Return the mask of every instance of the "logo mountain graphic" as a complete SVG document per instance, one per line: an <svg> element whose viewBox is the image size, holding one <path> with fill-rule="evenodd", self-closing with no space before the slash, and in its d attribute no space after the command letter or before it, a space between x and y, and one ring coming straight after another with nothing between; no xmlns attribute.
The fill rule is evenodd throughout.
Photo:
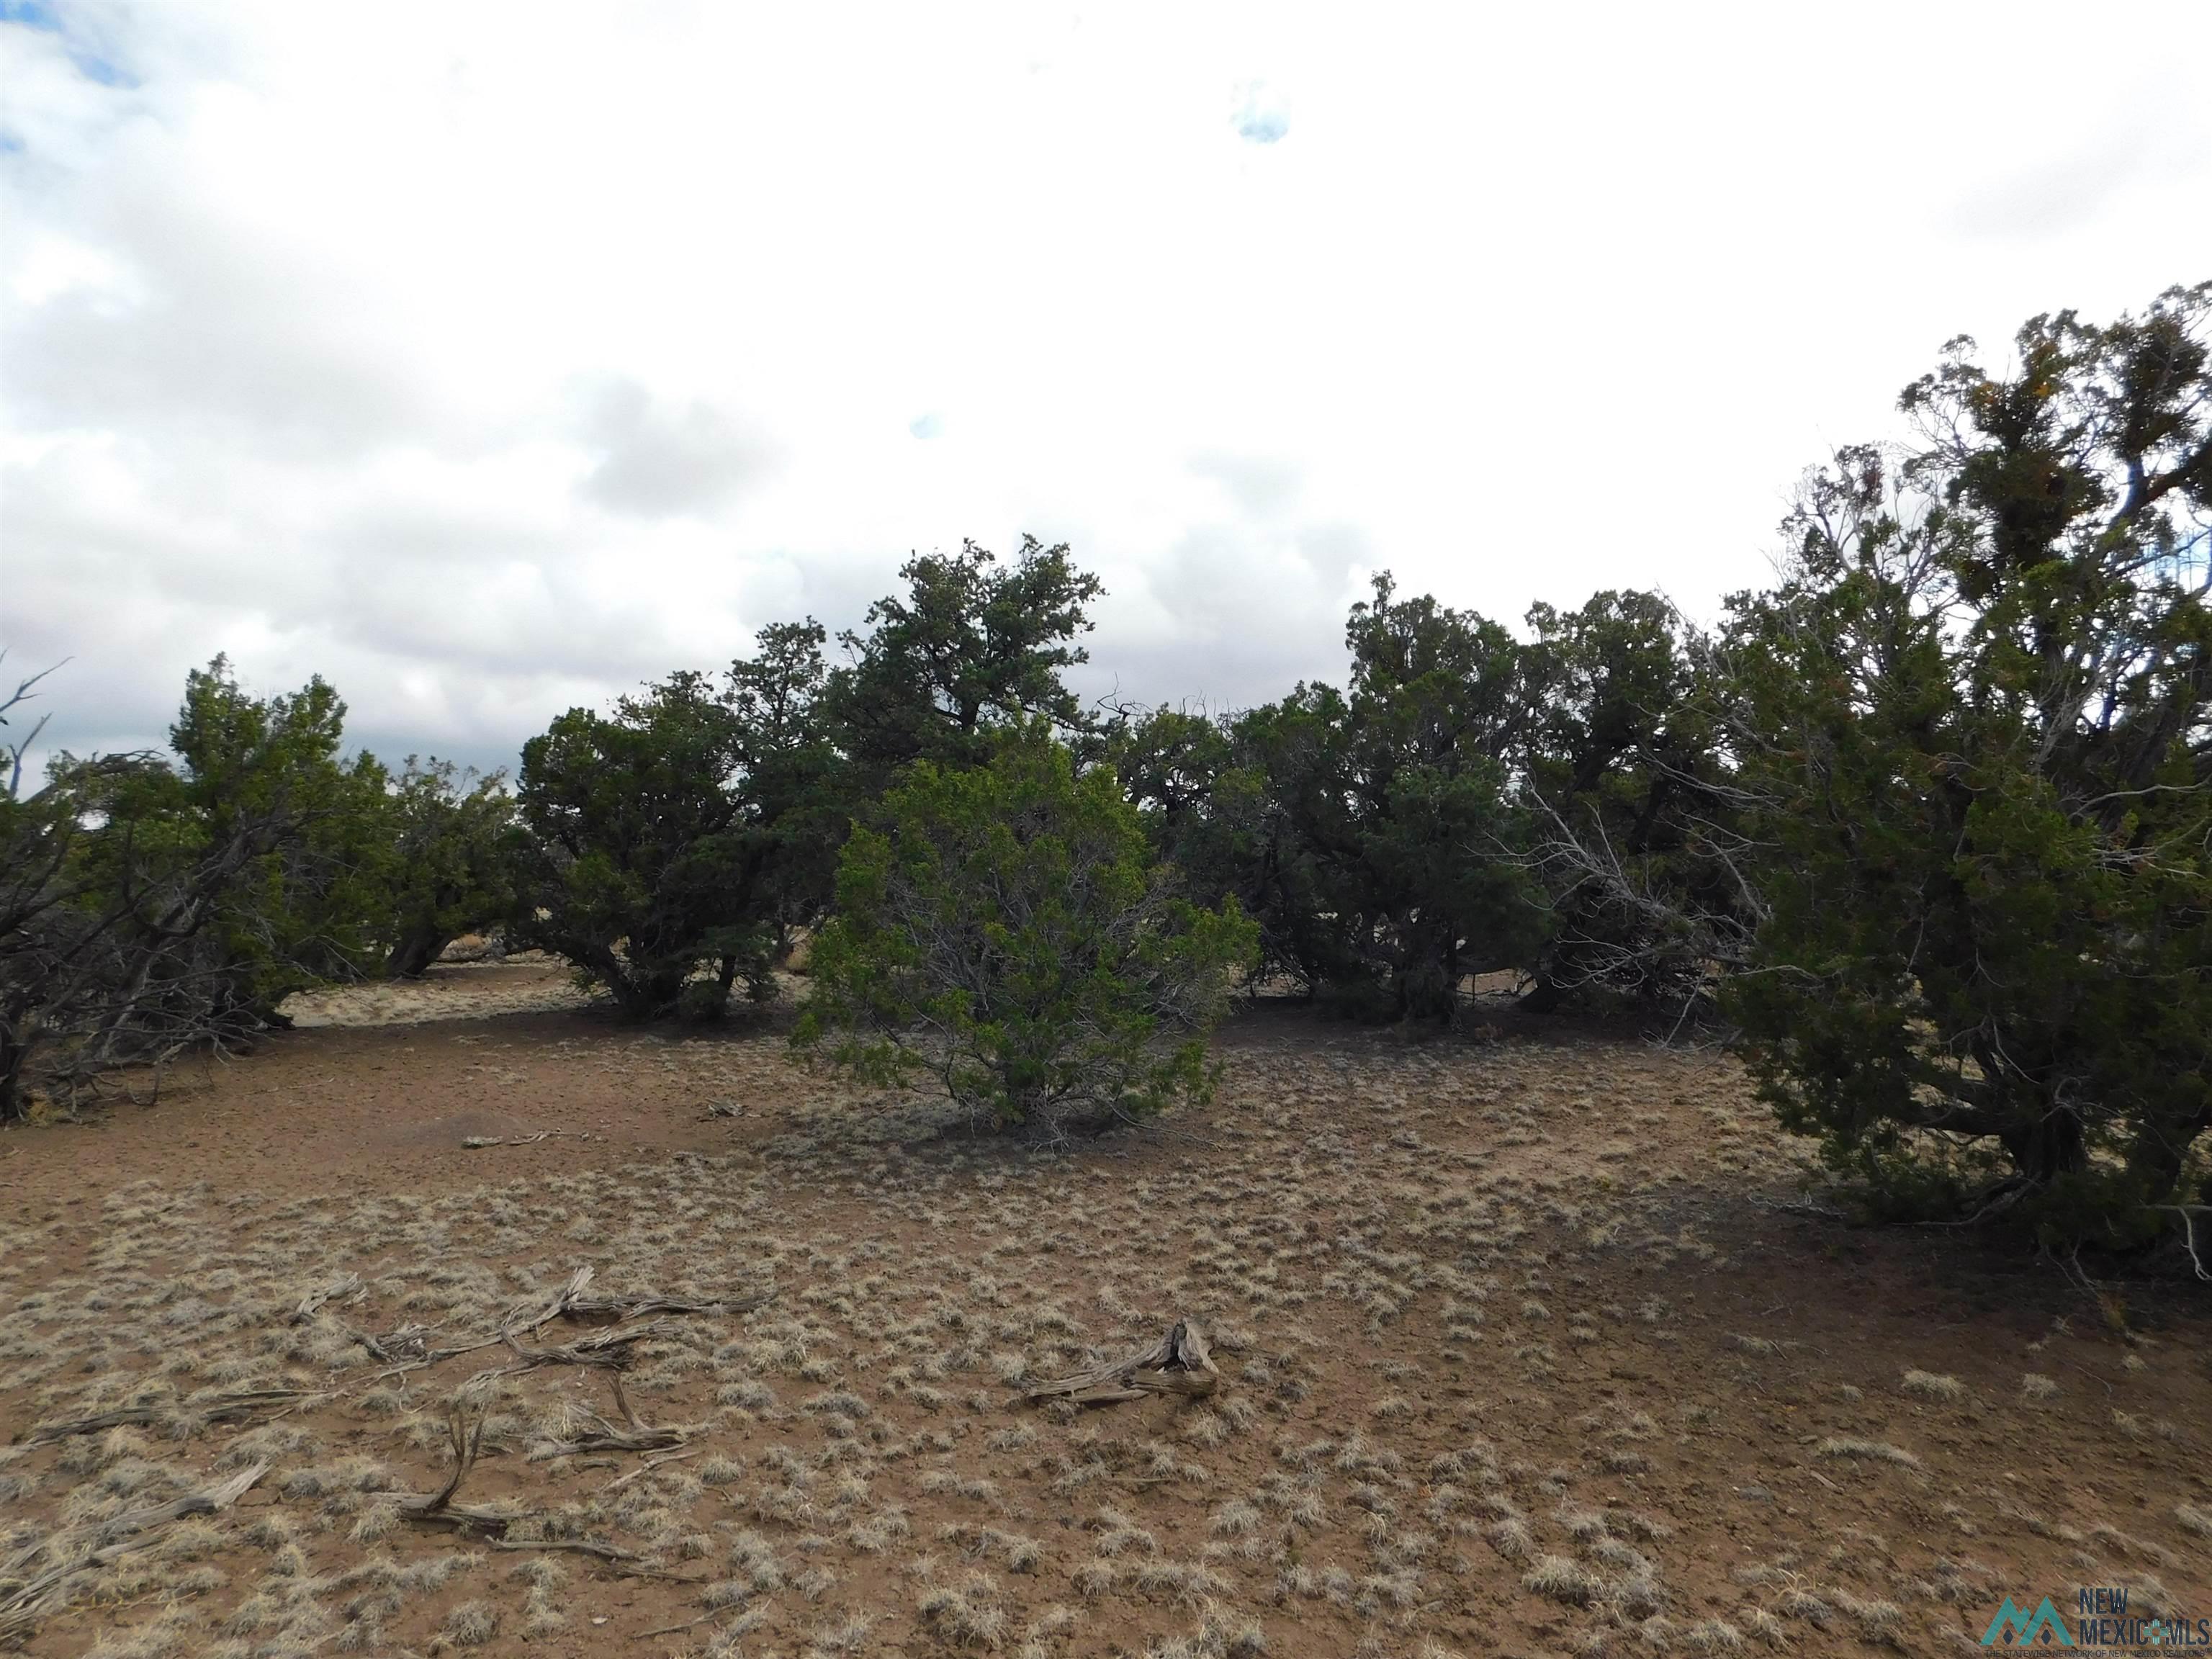
<svg viewBox="0 0 2212 1659"><path fill-rule="evenodd" d="M2045 1596L2033 1615L2024 1614L2008 1595L1990 1624L1981 1641L1984 1646L1994 1646L2001 1637L2007 1644L2026 1644L2039 1638L2045 1646L2053 1643L2069 1648L2076 1645L2063 1620L2058 1617L2049 1597Z"/></svg>

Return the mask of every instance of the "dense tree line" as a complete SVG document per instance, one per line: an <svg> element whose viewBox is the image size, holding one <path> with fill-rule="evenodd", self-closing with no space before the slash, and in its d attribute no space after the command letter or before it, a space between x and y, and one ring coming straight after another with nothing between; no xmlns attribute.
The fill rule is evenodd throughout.
<svg viewBox="0 0 2212 1659"><path fill-rule="evenodd" d="M1909 440L1844 450L1802 484L1776 585L1729 598L1717 627L1694 628L1658 593L1606 591L1570 611L1538 605L1516 630L1378 578L1346 620L1347 676L1247 710L1085 706L1066 684L1101 587L1060 546L921 556L836 647L813 619L775 624L719 675L681 671L601 711L570 709L526 746L515 787L410 761L399 774L341 752L341 704L319 680L292 696L251 697L220 663L191 678L169 754L57 759L44 787L0 804L0 1109L194 1044L248 1041L298 985L368 972L420 973L456 933L487 926L562 957L636 1018L718 1015L738 988L761 999L800 930L815 934L816 987L799 1036L866 1076L931 1071L981 1117L1053 1128L1204 1093L1200 1034L1232 981L1295 992L1357 1017L1449 1020L1474 975L1512 970L1533 1008L1624 1005L1720 1021L1780 1115L1892 1205L1978 1213L2023 1204L2075 1230L2145 1237L2204 1204L2212 1018L2212 401L2207 283L2100 328L2065 313L2027 323L2010 371L1990 374L1963 340L1903 397Z"/></svg>

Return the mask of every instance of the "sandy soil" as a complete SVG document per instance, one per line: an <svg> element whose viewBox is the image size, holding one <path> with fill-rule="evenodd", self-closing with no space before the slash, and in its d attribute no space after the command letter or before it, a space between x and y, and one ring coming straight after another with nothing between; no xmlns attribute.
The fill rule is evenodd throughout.
<svg viewBox="0 0 2212 1659"><path fill-rule="evenodd" d="M2173 1285L2101 1306L2054 1270L1926 1231L1856 1231L1800 1212L1784 1146L1725 1060L1602 1038L1411 1041L1263 1011L1224 1034L1223 1098L1207 1112L1056 1155L968 1139L927 1102L871 1099L793 1065L772 1018L702 1037L635 1030L580 999L556 969L527 964L441 970L424 988L327 995L301 1012L327 1023L172 1081L157 1104L0 1137L0 1613L39 1655L599 1654L1431 1655L1974 1650L1999 1602L2125 1586L2135 1612L2212 1616L2212 1302ZM1020 1387L1152 1342L1178 1317L1208 1333L1222 1376L1212 1397L1080 1407L1017 1405ZM603 1297L658 1294L707 1308L532 1320L582 1267ZM448 1510L409 1514L448 1480L453 1420L480 1448ZM169 1500L259 1472L216 1512L151 1520ZM611 1336L626 1369L576 1363Z"/></svg>
<svg viewBox="0 0 2212 1659"><path fill-rule="evenodd" d="M605 1006L605 1000L579 988L570 972L534 952L499 962L437 965L421 979L344 986L295 994L279 1010L300 1029L411 1024L528 1012L564 1012Z"/></svg>

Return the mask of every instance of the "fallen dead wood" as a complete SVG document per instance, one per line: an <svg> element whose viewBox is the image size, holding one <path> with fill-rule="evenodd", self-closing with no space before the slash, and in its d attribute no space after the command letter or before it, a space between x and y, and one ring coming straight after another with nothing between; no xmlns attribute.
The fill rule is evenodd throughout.
<svg viewBox="0 0 2212 1659"><path fill-rule="evenodd" d="M559 1551L585 1554L608 1564L614 1571L627 1576L652 1578L679 1583L701 1582L696 1575L680 1575L651 1565L640 1556L595 1540L565 1539L514 1539L501 1537L489 1540L493 1548L511 1551Z"/></svg>
<svg viewBox="0 0 2212 1659"><path fill-rule="evenodd" d="M411 1322L381 1334L354 1331L353 1336L376 1361L387 1364L415 1360L428 1360L430 1355L428 1340L434 1332L434 1328Z"/></svg>
<svg viewBox="0 0 2212 1659"><path fill-rule="evenodd" d="M326 1391L284 1389L267 1389L220 1394L203 1394L188 1396L169 1413L167 1419L180 1439L195 1427L217 1423L234 1424L260 1417L279 1417L302 1405L327 1397Z"/></svg>
<svg viewBox="0 0 2212 1659"><path fill-rule="evenodd" d="M726 1316L750 1312L773 1300L774 1291L760 1291L740 1297L706 1301L682 1298L653 1293L575 1299L564 1310L563 1317L579 1319L609 1316L624 1318L659 1313L713 1316Z"/></svg>
<svg viewBox="0 0 2212 1659"><path fill-rule="evenodd" d="M631 1639L643 1640L687 1631L720 1617L719 1610L702 1614L684 1622L659 1627L639 1633Z"/></svg>
<svg viewBox="0 0 2212 1659"><path fill-rule="evenodd" d="M561 1291L550 1297L524 1304L512 1310L501 1322L500 1331L504 1337L526 1330L534 1334L556 1318L562 1317L577 1301L586 1296L592 1282L595 1270L588 1265L576 1268Z"/></svg>
<svg viewBox="0 0 2212 1659"><path fill-rule="evenodd" d="M381 1381L428 1368L446 1359L477 1352L498 1345L501 1338L495 1336L450 1348L422 1348L410 1357L402 1349L399 1358L375 1374L375 1380ZM372 1340L359 1332L355 1336L376 1357L378 1351Z"/></svg>
<svg viewBox="0 0 2212 1659"><path fill-rule="evenodd" d="M503 1505L463 1504L453 1500L480 1454L483 1420L481 1412L471 1422L458 1404L449 1414L448 1427L454 1462L445 1483L435 1494L399 1494L395 1500L403 1517L425 1524L446 1526L463 1533L483 1533L494 1548L514 1551L560 1551L586 1554L608 1564L613 1570L629 1576L694 1582L648 1564L643 1557L596 1540L566 1538L517 1538L507 1535L516 1523L546 1519L541 1513Z"/></svg>
<svg viewBox="0 0 2212 1659"><path fill-rule="evenodd" d="M695 1449L687 1448L644 1457L638 1467L618 1477L602 1488L602 1492L611 1492L623 1488L635 1480L651 1474L665 1464L684 1461L694 1455Z"/></svg>
<svg viewBox="0 0 2212 1659"><path fill-rule="evenodd" d="M215 1486L36 1540L0 1565L0 1645L15 1645L28 1639L46 1619L66 1605L72 1585L81 1574L158 1541L150 1534L156 1529L181 1518L216 1513L229 1507L269 1471L270 1462L257 1462Z"/></svg>
<svg viewBox="0 0 2212 1659"><path fill-rule="evenodd" d="M331 1301L352 1295L362 1288L363 1281L357 1273L349 1273L328 1285L302 1297L291 1316L291 1323L310 1322L322 1307Z"/></svg>
<svg viewBox="0 0 2212 1659"><path fill-rule="evenodd" d="M1158 1344L1123 1359L1026 1389L1022 1398L1031 1403L1065 1398L1083 1405L1108 1404L1169 1394L1196 1397L1212 1394L1220 1376L1198 1326L1188 1321L1178 1321Z"/></svg>
<svg viewBox="0 0 2212 1659"><path fill-rule="evenodd" d="M429 1344L434 1328L412 1323L379 1335L356 1331L351 1334L373 1358L388 1367L379 1377L397 1376L456 1357L504 1344L518 1355L517 1364L482 1371L472 1382L550 1363L612 1368L629 1363L623 1346L674 1328L663 1321L595 1334L568 1346L528 1347L517 1340L523 1334L533 1335L556 1319L589 1323L624 1321L653 1314L728 1315L748 1312L773 1300L774 1291L755 1292L736 1298L707 1301L650 1293L605 1296L590 1294L595 1270L587 1265L574 1271L559 1291L510 1308L494 1333L479 1340L442 1347Z"/></svg>
<svg viewBox="0 0 2212 1659"><path fill-rule="evenodd" d="M588 1265L576 1269L561 1291L545 1300L523 1304L501 1322L503 1335L527 1330L533 1334L556 1318L581 1322L628 1318L658 1313L715 1316L739 1314L757 1309L773 1298L774 1291L754 1292L739 1297L703 1301L651 1293L605 1296L591 1295L595 1270Z"/></svg>
<svg viewBox="0 0 2212 1659"><path fill-rule="evenodd" d="M634 1553L594 1540L567 1539L501 1539L490 1540L494 1547L512 1551L564 1551L586 1554L612 1562L634 1562L642 1559Z"/></svg>
<svg viewBox="0 0 2212 1659"><path fill-rule="evenodd" d="M232 1504L264 1475L271 1466L267 1461L258 1461L226 1480L209 1488L183 1495L162 1504L124 1512L99 1523L96 1528L101 1545L109 1545L120 1539L178 1519L220 1512Z"/></svg>
<svg viewBox="0 0 2212 1659"><path fill-rule="evenodd" d="M550 1442L532 1449L528 1461L536 1462L595 1451L657 1451L680 1446L687 1437L687 1431L678 1427L647 1425L637 1418L627 1398L618 1370L608 1371L616 1402L626 1426L620 1426L594 1413L590 1419L592 1430L565 1441Z"/></svg>
<svg viewBox="0 0 2212 1659"><path fill-rule="evenodd" d="M286 1407L315 1396L307 1391L291 1389L266 1389L119 1407L81 1419L37 1425L18 1438L21 1443L36 1445L121 1426L146 1426L159 1423L206 1424L236 1421L275 1407Z"/></svg>
<svg viewBox="0 0 2212 1659"><path fill-rule="evenodd" d="M470 1388L496 1377L516 1374L552 1364L611 1370L626 1367L633 1361L632 1347L641 1340L671 1334L678 1328L672 1320L649 1320L641 1324L611 1327L594 1332L569 1345L542 1347L526 1347L508 1333L501 1338L516 1358L507 1365L490 1368L472 1376L466 1386Z"/></svg>
<svg viewBox="0 0 2212 1659"><path fill-rule="evenodd" d="M37 1445L84 1434L100 1432L117 1426L143 1426L159 1421L166 1407L146 1405L116 1408L81 1419L36 1425L17 1438L14 1443Z"/></svg>
<svg viewBox="0 0 2212 1659"><path fill-rule="evenodd" d="M455 1462L445 1484L435 1494L398 1494L395 1502L404 1518L426 1524L447 1526L461 1531L481 1530L499 1534L527 1512L504 1505L460 1505L453 1501L480 1452L484 1418L479 1412L472 1424L465 1420L462 1408L457 1405L449 1414L448 1430Z"/></svg>

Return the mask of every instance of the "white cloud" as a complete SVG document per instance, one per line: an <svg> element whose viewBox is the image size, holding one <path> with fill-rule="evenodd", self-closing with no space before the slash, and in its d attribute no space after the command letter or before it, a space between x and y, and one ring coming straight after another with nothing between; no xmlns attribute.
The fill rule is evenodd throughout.
<svg viewBox="0 0 2212 1659"><path fill-rule="evenodd" d="M1286 136L1290 129L1290 114L1286 101L1279 92L1261 82L1252 82L1238 88L1231 120L1238 137L1257 144L1273 144Z"/></svg>
<svg viewBox="0 0 2212 1659"><path fill-rule="evenodd" d="M750 436L727 413L708 403L695 401L681 410L657 406L650 391L633 380L617 378L592 389L583 428L598 457L580 487L584 495L611 511L651 519L707 514L764 475L771 464L764 443Z"/></svg>
<svg viewBox="0 0 2212 1659"><path fill-rule="evenodd" d="M79 747L158 736L189 665L226 648L263 685L326 673L376 744L499 757L571 701L596 701L672 665L720 662L779 617L854 622L911 549L1063 538L1106 577L1091 688L1245 704L1340 666L1341 610L1371 568L1504 618L1604 586L1660 585L1696 610L1756 580L1790 480L1829 445L1886 429L1895 391L1962 329L1998 347L2022 317L2065 305L2105 315L2212 271L2198 210L2212 195L2212 112L2193 82L2212 48L2212 13L2196 3L2079 9L1992 4L1951 9L1366 12L1115 8L1104 12L365 6L61 9L56 27L1 23L0 635L13 664L74 659L52 683L58 738ZM2136 42L2124 86L2060 56L2084 32Z"/></svg>

